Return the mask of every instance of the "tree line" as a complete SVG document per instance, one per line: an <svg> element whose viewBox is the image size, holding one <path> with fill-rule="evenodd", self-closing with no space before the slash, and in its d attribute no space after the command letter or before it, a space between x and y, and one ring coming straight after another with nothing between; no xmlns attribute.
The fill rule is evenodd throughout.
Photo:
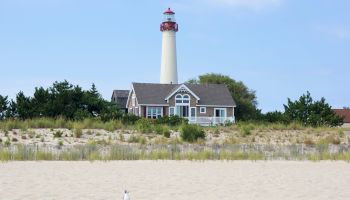
<svg viewBox="0 0 350 200"><path fill-rule="evenodd" d="M55 82L50 88L36 87L32 97L26 96L22 91L17 94L15 100L9 100L7 96L0 96L0 119L28 119L44 117L49 117L54 118L61 117L73 120L81 120L85 118L99 118L105 121L118 118L121 114L115 104L103 99L101 95L97 90L93 83L90 90L83 90L80 86L71 84L67 81Z"/></svg>
<svg viewBox="0 0 350 200"><path fill-rule="evenodd" d="M334 127L343 125L343 118L336 115L331 106L326 102L325 98L321 98L321 100L314 101L309 92L307 92L301 96L298 100L292 101L289 97L287 100L287 104L284 105L284 111L276 111L263 114L260 109L257 108L258 101L254 90L249 89L243 82L235 80L228 76L220 74L211 73L202 75L197 78L189 80L188 83L197 84L225 84L228 88L233 98L236 102L237 106L235 109L235 115L237 120L263 122L288 124L294 122L298 122L306 126L327 126Z"/></svg>
<svg viewBox="0 0 350 200"><path fill-rule="evenodd" d="M33 96L25 96L23 92L19 92L16 96L15 100L9 100L7 96L0 96L0 120L5 119L28 119L44 117L49 117L54 118L61 117L72 120L82 120L86 118L93 118L100 119L104 121L123 118L134 121L138 118L130 115L123 116L115 104L109 101L104 100L93 83L90 90L83 90L80 86L71 84L67 81L55 82L50 88L36 87ZM196 79L189 80L188 83L197 84L225 84L228 88L237 105L235 112L236 119L239 121L250 121L288 124L294 122L299 122L306 126L339 126L343 124L343 118L336 115L329 104L326 101L324 97L317 101L313 100L310 93L303 94L298 100L293 101L288 98L287 104L284 105L284 111L275 111L264 114L257 107L257 98L254 90L249 89L243 82L235 80L228 76L213 73L201 75Z"/></svg>

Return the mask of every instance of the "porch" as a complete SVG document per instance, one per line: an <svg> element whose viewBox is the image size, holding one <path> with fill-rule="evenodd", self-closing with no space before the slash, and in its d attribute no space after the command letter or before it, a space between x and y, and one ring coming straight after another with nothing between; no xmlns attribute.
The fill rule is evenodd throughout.
<svg viewBox="0 0 350 200"><path fill-rule="evenodd" d="M189 117L186 119L188 119L190 124L198 124L204 126L221 125L219 124L233 123L235 122L235 118L233 117Z"/></svg>

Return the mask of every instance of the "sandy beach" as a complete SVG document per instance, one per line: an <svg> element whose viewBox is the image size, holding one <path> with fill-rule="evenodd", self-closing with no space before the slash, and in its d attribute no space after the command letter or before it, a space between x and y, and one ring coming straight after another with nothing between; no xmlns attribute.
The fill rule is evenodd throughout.
<svg viewBox="0 0 350 200"><path fill-rule="evenodd" d="M193 162L189 161L124 161L102 162L44 162L16 162L0 163L0 199L12 200L17 199L35 200L40 199L121 199L123 190L130 190L131 200L147 199L151 200L196 199L287 199L348 199L350 195L350 164L343 162L318 162L272 161L265 162L237 161L232 162L218 161Z"/></svg>

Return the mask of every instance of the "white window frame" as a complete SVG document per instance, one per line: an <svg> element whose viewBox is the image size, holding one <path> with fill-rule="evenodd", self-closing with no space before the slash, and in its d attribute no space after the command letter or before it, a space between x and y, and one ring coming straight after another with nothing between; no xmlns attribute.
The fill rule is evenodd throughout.
<svg viewBox="0 0 350 200"><path fill-rule="evenodd" d="M132 96L132 106L135 107L136 105L136 95L134 93Z"/></svg>
<svg viewBox="0 0 350 200"><path fill-rule="evenodd" d="M224 114L225 112L224 116L225 115L224 117L227 117L227 109L225 108L214 108L214 117L216 117L216 111L219 110L224 110Z"/></svg>
<svg viewBox="0 0 350 200"><path fill-rule="evenodd" d="M176 115L176 111L175 107L169 107L169 116ZM172 115L170 109L171 111L171 108L173 111Z"/></svg>
<svg viewBox="0 0 350 200"><path fill-rule="evenodd" d="M200 112L201 114L205 114L206 112L206 107L200 107ZM202 109L204 109L203 113L202 110Z"/></svg>
<svg viewBox="0 0 350 200"><path fill-rule="evenodd" d="M146 116L144 117L152 119L156 119L160 118L158 116L157 109L160 108L161 112L160 117L163 117L163 107L155 106L147 106L146 109ZM149 118L148 112L150 108L154 109L154 107L156 111L155 113L153 112L152 111L150 116ZM155 118L152 117L155 116Z"/></svg>
<svg viewBox="0 0 350 200"><path fill-rule="evenodd" d="M189 107L189 116L188 117L191 121L195 121L195 120L197 116L197 108L195 107ZM194 109L194 116L192 116L192 109Z"/></svg>

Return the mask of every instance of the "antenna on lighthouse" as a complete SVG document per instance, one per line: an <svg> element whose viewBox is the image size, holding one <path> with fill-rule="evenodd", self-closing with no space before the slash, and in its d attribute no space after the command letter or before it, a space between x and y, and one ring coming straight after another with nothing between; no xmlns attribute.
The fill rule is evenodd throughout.
<svg viewBox="0 0 350 200"><path fill-rule="evenodd" d="M176 44L176 33L178 30L178 25L176 22L175 18L175 14L169 7L163 14L164 17L162 22L160 26L160 30L162 33L162 49L161 66L160 79L160 83L165 84L177 84L178 82L177 67Z"/></svg>

